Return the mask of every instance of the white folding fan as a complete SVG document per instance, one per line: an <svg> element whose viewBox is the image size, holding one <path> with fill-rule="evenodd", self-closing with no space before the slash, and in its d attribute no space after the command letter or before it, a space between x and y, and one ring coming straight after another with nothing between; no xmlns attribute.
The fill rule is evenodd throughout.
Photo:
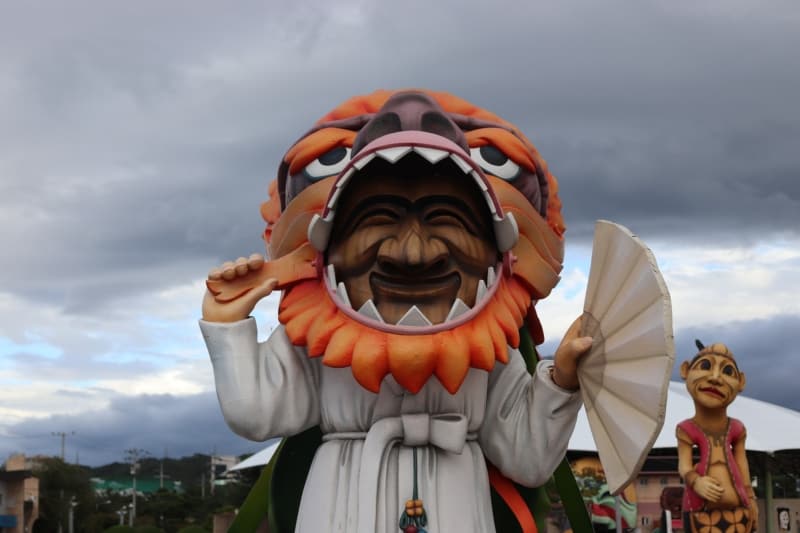
<svg viewBox="0 0 800 533"><path fill-rule="evenodd" d="M578 377L588 419L611 493L617 494L637 475L663 425L669 380L675 358L670 298L651 251L624 226L601 220L596 223L590 272L584 306L582 334L593 336L594 342L592 348L579 364Z"/></svg>

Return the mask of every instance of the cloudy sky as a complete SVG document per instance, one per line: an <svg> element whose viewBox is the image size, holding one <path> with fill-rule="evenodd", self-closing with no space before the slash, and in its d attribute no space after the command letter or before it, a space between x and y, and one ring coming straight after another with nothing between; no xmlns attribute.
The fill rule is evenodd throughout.
<svg viewBox="0 0 800 533"><path fill-rule="evenodd" d="M605 2L338 1L196 2L17 1L0 6L0 244L4 282L0 286L0 462L11 452L58 454L61 441L53 432L66 432L66 459L96 464L123 459L125 448L146 448L153 456L252 452L260 446L234 436L221 421L211 371L196 323L206 271L222 261L262 250L260 206L283 151L318 117L345 98L377 89L416 86L454 92L515 122L533 140L559 180L567 225L567 260L561 285L541 307L549 351L581 309L588 268L593 221L604 217L628 226L652 247L671 292L678 361L694 354L693 338L728 343L748 376L748 396L800 410L797 377L800 365L800 181L800 5L795 1ZM264 336L274 323L274 296L260 306L257 317Z"/></svg>

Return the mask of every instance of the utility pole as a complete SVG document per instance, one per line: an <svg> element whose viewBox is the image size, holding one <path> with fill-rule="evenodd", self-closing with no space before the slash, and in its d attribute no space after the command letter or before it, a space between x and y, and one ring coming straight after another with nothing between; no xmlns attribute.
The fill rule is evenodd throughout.
<svg viewBox="0 0 800 533"><path fill-rule="evenodd" d="M209 489L210 491L210 495L213 497L215 490L215 478L216 456L216 448L214 448L210 461L210 485Z"/></svg>
<svg viewBox="0 0 800 533"><path fill-rule="evenodd" d="M51 432L52 436L60 436L61 440L60 457L63 462L65 459L65 440L67 435L75 435L74 431L69 432L60 432Z"/></svg>
<svg viewBox="0 0 800 533"><path fill-rule="evenodd" d="M73 495L69 503L68 527L68 533L74 533L74 509L78 504Z"/></svg>
<svg viewBox="0 0 800 533"><path fill-rule="evenodd" d="M136 486L136 475L140 467L139 460L149 453L145 450L136 448L125 450L126 458L126 462L131 463L130 471L132 478L132 500L129 515L129 525L133 527L136 514L136 499L137 495Z"/></svg>
<svg viewBox="0 0 800 533"><path fill-rule="evenodd" d="M164 450L164 452L160 462L159 475L160 485L160 489L164 489L164 460L168 455L168 449L165 445Z"/></svg>

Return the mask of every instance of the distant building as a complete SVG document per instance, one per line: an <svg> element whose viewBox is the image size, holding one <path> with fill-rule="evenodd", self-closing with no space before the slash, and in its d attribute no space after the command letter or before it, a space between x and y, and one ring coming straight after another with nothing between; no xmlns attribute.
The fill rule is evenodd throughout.
<svg viewBox="0 0 800 533"><path fill-rule="evenodd" d="M32 474L30 461L26 460L24 454L10 456L0 473L0 533L31 533L34 521L38 518L39 506L39 480Z"/></svg>

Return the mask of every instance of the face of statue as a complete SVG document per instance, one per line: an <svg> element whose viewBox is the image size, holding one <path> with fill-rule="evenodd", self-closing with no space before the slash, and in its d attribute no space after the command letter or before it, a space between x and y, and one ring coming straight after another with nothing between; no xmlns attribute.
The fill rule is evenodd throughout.
<svg viewBox="0 0 800 533"><path fill-rule="evenodd" d="M740 372L732 359L727 356L713 353L709 353L701 356L692 362L684 362L681 366L681 376L686 382L686 388L696 403L708 408L726 408L745 387L745 375Z"/></svg>
<svg viewBox="0 0 800 533"><path fill-rule="evenodd" d="M782 509L779 513L779 525L781 529L785 530L789 530L789 523L790 519L788 510L784 510Z"/></svg>
<svg viewBox="0 0 800 533"><path fill-rule="evenodd" d="M340 204L328 253L328 263L334 266L337 282L343 282L353 308L358 309L371 299L386 323L395 324L415 305L433 325L444 322L458 300L470 307L474 306L480 280L486 280L488 268L497 265L498 255L491 231L491 223L486 204L476 186L448 164L432 166L411 160L392 165L379 161L370 164L365 172L355 175Z"/></svg>

